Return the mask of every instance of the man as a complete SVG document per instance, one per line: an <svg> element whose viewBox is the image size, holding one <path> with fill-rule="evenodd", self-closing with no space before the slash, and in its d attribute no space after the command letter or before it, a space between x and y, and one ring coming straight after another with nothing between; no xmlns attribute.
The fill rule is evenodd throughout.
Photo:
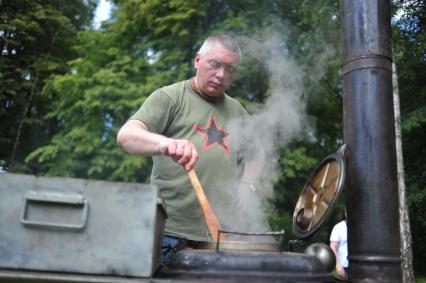
<svg viewBox="0 0 426 283"><path fill-rule="evenodd" d="M173 249L184 246L186 240L201 241L211 239L196 196L186 172L194 168L210 202L214 204L222 204L219 210L216 205L216 214L221 213L226 216L232 215L232 188L239 175L237 164L238 159L237 152L230 142L235 130L232 126L249 115L237 101L225 94L225 90L230 86L240 62L241 51L236 41L227 35L209 36L195 56L194 64L196 71L195 77L191 79L160 88L152 93L141 107L121 128L117 137L118 143L131 154L153 156L153 166L151 182L158 187L165 202L168 216L163 244ZM244 172L255 171L247 165ZM245 182L250 183L249 177L243 177Z"/></svg>
<svg viewBox="0 0 426 283"><path fill-rule="evenodd" d="M348 257L347 238L347 230L346 219L345 219L334 226L330 236L330 247L335 254L336 258L336 271L339 278L343 279L347 279L347 274L348 262L347 255ZM346 216L346 211L345 214Z"/></svg>

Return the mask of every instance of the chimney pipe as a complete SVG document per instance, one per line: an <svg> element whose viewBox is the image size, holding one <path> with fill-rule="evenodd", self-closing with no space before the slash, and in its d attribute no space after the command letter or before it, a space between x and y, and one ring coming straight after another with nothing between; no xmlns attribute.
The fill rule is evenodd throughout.
<svg viewBox="0 0 426 283"><path fill-rule="evenodd" d="M390 0L340 0L342 26L341 33L343 89L344 131L344 140L347 145L346 182L348 197L347 207L348 219L349 270L349 280L353 282L402 282L398 203L397 171L392 89L392 59L390 13Z"/></svg>

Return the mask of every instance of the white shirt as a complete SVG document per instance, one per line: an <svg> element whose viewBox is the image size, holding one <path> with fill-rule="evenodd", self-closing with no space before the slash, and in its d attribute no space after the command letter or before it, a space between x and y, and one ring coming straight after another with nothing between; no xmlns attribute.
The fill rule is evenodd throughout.
<svg viewBox="0 0 426 283"><path fill-rule="evenodd" d="M337 259L339 263L342 267L347 268L348 266L348 262L347 255L348 257L347 238L347 228L346 221L342 221L340 222L334 226L330 236L330 242L338 242L337 255Z"/></svg>

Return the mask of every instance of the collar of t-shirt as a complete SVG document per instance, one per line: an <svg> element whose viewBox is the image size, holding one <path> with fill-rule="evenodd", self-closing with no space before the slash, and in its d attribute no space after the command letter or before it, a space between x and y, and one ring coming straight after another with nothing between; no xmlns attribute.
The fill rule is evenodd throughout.
<svg viewBox="0 0 426 283"><path fill-rule="evenodd" d="M224 95L218 96L210 96L203 93L199 90L195 83L195 78L194 76L191 80L191 86L194 92L200 96L202 98L208 101L209 102L215 103L223 100L224 99Z"/></svg>

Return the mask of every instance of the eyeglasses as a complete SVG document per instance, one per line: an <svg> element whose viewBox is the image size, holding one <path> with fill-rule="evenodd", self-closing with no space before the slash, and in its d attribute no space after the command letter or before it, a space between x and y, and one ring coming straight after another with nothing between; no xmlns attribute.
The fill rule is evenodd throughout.
<svg viewBox="0 0 426 283"><path fill-rule="evenodd" d="M222 68L223 67L226 74L231 75L232 75L235 73L236 69L237 68L231 65L224 64L215 60L209 60L208 62L210 67L214 70L218 70Z"/></svg>

